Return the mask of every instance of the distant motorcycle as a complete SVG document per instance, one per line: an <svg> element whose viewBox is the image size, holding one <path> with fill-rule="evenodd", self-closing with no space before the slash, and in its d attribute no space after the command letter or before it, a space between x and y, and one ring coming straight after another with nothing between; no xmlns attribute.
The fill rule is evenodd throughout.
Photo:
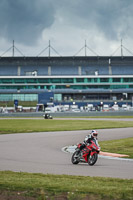
<svg viewBox="0 0 133 200"><path fill-rule="evenodd" d="M96 142L94 139L89 146L87 146L79 152L80 147L82 144L83 143L79 143L77 146L76 150L73 154L71 160L73 164L78 164L80 162L84 162L89 164L90 165L94 165L96 162L98 158L98 155L100 151L100 147Z"/></svg>
<svg viewBox="0 0 133 200"><path fill-rule="evenodd" d="M53 119L53 117L49 114L45 113L47 114L42 115L44 116L44 119Z"/></svg>

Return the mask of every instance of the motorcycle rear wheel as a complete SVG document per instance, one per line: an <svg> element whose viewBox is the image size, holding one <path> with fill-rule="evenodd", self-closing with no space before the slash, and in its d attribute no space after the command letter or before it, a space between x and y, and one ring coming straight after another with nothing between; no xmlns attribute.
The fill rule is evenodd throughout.
<svg viewBox="0 0 133 200"><path fill-rule="evenodd" d="M98 158L98 155L99 154L95 153L91 156L91 154L88 158L88 164L92 166L93 165L95 164Z"/></svg>
<svg viewBox="0 0 133 200"><path fill-rule="evenodd" d="M78 153L79 152L75 151L72 156L71 161L73 164L78 164L79 162Z"/></svg>

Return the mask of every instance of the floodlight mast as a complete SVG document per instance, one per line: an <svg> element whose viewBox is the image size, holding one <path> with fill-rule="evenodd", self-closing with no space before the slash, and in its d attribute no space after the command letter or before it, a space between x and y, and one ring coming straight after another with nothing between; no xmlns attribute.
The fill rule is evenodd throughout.
<svg viewBox="0 0 133 200"><path fill-rule="evenodd" d="M85 52L85 58L87 55L87 49L88 49L94 54L97 56L100 56L90 48L87 46L86 41L85 39L85 45L73 56L77 56L84 48Z"/></svg>
<svg viewBox="0 0 133 200"><path fill-rule="evenodd" d="M49 41L49 47L48 45L49 49L49 58L50 56L50 47L51 49L50 43L50 39Z"/></svg>
<svg viewBox="0 0 133 200"><path fill-rule="evenodd" d="M1 57L5 55L5 54L11 50L12 50L12 57L16 56L15 55L15 51L16 49L18 53L19 52L23 57L24 55L14 44L15 43L13 39L13 44L9 49L8 49L1 55L0 56Z"/></svg>
<svg viewBox="0 0 133 200"><path fill-rule="evenodd" d="M86 43L86 39L85 41L85 56L87 56L86 51L86 47L87 47Z"/></svg>
<svg viewBox="0 0 133 200"><path fill-rule="evenodd" d="M123 48L125 50L132 55L133 55L133 52L132 52L125 47L122 42L122 38L121 40L121 44L113 53L112 55L111 53L111 57L114 56L114 55L120 48L121 52L121 57L125 56L124 55L123 52Z"/></svg>
<svg viewBox="0 0 133 200"><path fill-rule="evenodd" d="M13 42L13 46L12 51L13 49L12 55L14 58L14 39Z"/></svg>
<svg viewBox="0 0 133 200"><path fill-rule="evenodd" d="M121 57L123 57L123 50L122 39L121 40Z"/></svg>
<svg viewBox="0 0 133 200"><path fill-rule="evenodd" d="M40 52L37 56L38 57L45 51L48 49L48 56L50 59L51 53L51 48L57 55L61 56L51 45L50 41L49 39L49 43L47 47Z"/></svg>

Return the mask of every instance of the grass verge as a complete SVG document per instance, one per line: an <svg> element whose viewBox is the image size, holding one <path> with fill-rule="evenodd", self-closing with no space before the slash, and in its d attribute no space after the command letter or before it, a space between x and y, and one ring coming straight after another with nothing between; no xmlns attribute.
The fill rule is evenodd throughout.
<svg viewBox="0 0 133 200"><path fill-rule="evenodd" d="M123 116L91 116L91 114L90 112L90 116L61 116L61 118L76 118L74 119L79 118L113 118L124 119L128 119L133 118L133 116L125 116L127 115ZM54 118L59 118L55 116Z"/></svg>
<svg viewBox="0 0 133 200"><path fill-rule="evenodd" d="M26 200L31 199L28 197L33 197L33 199L43 200L46 199L58 199L63 200L67 199L72 200L78 200L82 199L89 200L91 199L96 200L131 200L133 196L133 179L129 180L110 178L88 177L79 176L57 175L32 174L28 173L16 172L4 171L0 171L0 188L1 194L9 193L7 195L16 195L16 199L22 199L19 197L26 197Z"/></svg>
<svg viewBox="0 0 133 200"><path fill-rule="evenodd" d="M99 142L100 146L102 147L101 151L103 151L113 153L124 154L129 155L129 158L133 158L133 137L131 138L129 138L117 140L112 140Z"/></svg>
<svg viewBox="0 0 133 200"><path fill-rule="evenodd" d="M57 120L43 120L25 119L1 119L0 122L0 134L18 133L31 132L37 132L56 131L62 131L81 130L88 130L97 129L116 128L120 128L133 127L133 122L131 121L111 121L97 120L93 121L85 120L61 120L63 121Z"/></svg>

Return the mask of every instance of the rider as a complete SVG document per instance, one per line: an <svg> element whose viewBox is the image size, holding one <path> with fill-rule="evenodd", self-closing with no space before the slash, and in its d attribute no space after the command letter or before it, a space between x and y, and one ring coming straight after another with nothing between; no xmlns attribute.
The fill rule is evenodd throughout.
<svg viewBox="0 0 133 200"><path fill-rule="evenodd" d="M86 136L84 140L82 145L81 145L78 153L81 153L79 152L87 146L85 145L87 145L91 144L92 139L93 140L97 141L95 142L98 143L97 139L98 133L98 131L94 130L92 130L90 134Z"/></svg>

